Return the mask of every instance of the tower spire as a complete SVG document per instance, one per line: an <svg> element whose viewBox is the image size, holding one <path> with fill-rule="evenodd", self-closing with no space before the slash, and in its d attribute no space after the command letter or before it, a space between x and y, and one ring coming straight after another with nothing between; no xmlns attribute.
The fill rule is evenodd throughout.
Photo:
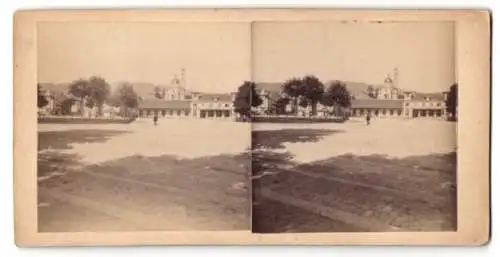
<svg viewBox="0 0 500 257"><path fill-rule="evenodd" d="M182 68L181 71L181 83L183 88L186 89L187 89L186 80L185 68Z"/></svg>
<svg viewBox="0 0 500 257"><path fill-rule="evenodd" d="M399 75L399 71L398 67L395 67L393 70L393 83L394 87L399 88L398 81Z"/></svg>

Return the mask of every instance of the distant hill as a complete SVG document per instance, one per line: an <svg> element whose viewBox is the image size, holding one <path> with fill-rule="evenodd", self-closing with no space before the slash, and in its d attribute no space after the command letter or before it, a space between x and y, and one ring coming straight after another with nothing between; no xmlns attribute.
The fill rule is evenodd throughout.
<svg viewBox="0 0 500 257"><path fill-rule="evenodd" d="M144 98L154 98L154 90L156 86L163 88L169 88L169 86L142 82L137 82L133 83L129 83L132 84L135 91L138 95L139 97ZM125 82L119 82L121 83L116 83L112 86L114 89L119 87L120 85L124 83Z"/></svg>
<svg viewBox="0 0 500 257"><path fill-rule="evenodd" d="M55 93L64 93L68 92L69 83L39 83L41 86L43 90L48 90Z"/></svg>
<svg viewBox="0 0 500 257"><path fill-rule="evenodd" d="M381 87L381 85L373 85L366 83L361 82L345 81L341 81L345 83L347 88L351 94L356 95L358 99L359 98L368 98L367 91L369 86L371 86L375 88ZM271 92L279 92L281 91L281 87L283 83L279 82L257 82L256 86L258 90L264 89ZM330 80L325 83L325 87L328 87L335 80Z"/></svg>
<svg viewBox="0 0 500 257"><path fill-rule="evenodd" d="M368 95L368 88L371 86L375 89L383 86L381 85L370 84L362 82L346 81L341 81L345 83L348 90L352 95L356 96L357 99L366 99L370 98ZM334 81L330 81L325 85L328 85Z"/></svg>
<svg viewBox="0 0 500 257"><path fill-rule="evenodd" d="M117 88L124 83L128 83L132 85L134 89L138 96L144 99L154 98L154 90L156 86L167 89L172 88L172 86L166 85L149 83L141 82L133 82L135 83L127 82L117 82L113 83L110 83L113 92ZM54 93L67 93L69 88L70 83L40 83L43 90L48 90ZM187 90L193 93L208 95L219 95L222 93L210 93ZM222 94L225 95L227 94Z"/></svg>
<svg viewBox="0 0 500 257"><path fill-rule="evenodd" d="M158 86L166 88L169 88L169 86L153 84L151 83L129 83L133 85L134 89L139 96L143 98L146 98L153 97L155 87ZM57 93L61 92L62 93L67 93L69 88L70 83L42 83L44 82L40 83L42 89L51 91L52 92ZM119 83L114 83L110 84L110 85L113 91L114 90L120 86L123 82L117 82Z"/></svg>

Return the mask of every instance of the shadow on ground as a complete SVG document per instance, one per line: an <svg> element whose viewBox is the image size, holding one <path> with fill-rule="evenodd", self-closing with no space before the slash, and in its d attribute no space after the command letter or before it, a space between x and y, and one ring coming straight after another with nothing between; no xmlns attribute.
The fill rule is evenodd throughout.
<svg viewBox="0 0 500 257"><path fill-rule="evenodd" d="M343 132L339 130L319 129L284 129L280 130L274 130L252 131L252 176L258 176L267 171L273 171L275 172L284 167L287 167L292 164L291 160L292 156L286 152L274 152L271 150L280 149L284 149L284 143L294 143L317 142L324 137L335 133L339 133Z"/></svg>
<svg viewBox="0 0 500 257"><path fill-rule="evenodd" d="M91 143L104 142L108 140L114 136L128 132L124 131L114 130L69 130L65 131L50 131L38 132L38 150L49 149L69 149L71 148L70 144L77 143Z"/></svg>
<svg viewBox="0 0 500 257"><path fill-rule="evenodd" d="M184 160L179 160L171 156L146 157L142 156L131 156L99 164L82 167L82 171L51 178L39 183L39 203L42 202L46 205L38 208L38 227L40 232L84 232L107 231L130 231L209 230L250 230L250 203L249 172L250 162L249 153L239 155L224 155ZM53 193L46 196L47 191Z"/></svg>
<svg viewBox="0 0 500 257"><path fill-rule="evenodd" d="M332 157L324 160L303 164L294 163L289 153L281 151L277 152L272 150L283 148L283 142L291 142L303 139L316 141L329 132L321 131L295 130L277 130L273 131L258 131L254 145L260 146L264 145L271 149L264 150L255 148L252 154L253 192L252 221L252 231L258 233L303 232L334 232L385 231L394 228L404 231L456 231L456 153L434 154L394 159L381 155L357 156L351 154ZM353 215L346 219L329 216L315 207L311 207L310 203L316 206L325 207ZM264 191L273 193L287 200L280 201L264 196ZM378 226L370 227L371 223L377 223Z"/></svg>
<svg viewBox="0 0 500 257"><path fill-rule="evenodd" d="M63 150L72 149L71 144L78 143L87 143L104 142L119 134L127 133L128 132L113 130L69 130L67 131L50 131L38 132L38 152L37 173L38 177L51 176L51 174L60 175L70 171L81 169L82 165L80 162L81 157L76 154L63 153L59 150Z"/></svg>
<svg viewBox="0 0 500 257"><path fill-rule="evenodd" d="M37 177L40 178L51 175L52 174L57 175L61 175L67 173L68 171L79 170L82 166L79 156L75 154L71 154L63 153L56 151L45 151L38 153L37 172Z"/></svg>
<svg viewBox="0 0 500 257"><path fill-rule="evenodd" d="M326 136L331 134L344 132L340 130L322 129L283 129L281 130L272 130L252 131L252 149L264 148L268 148L275 149L284 148L283 143L294 143L313 142L317 142L322 138Z"/></svg>
<svg viewBox="0 0 500 257"><path fill-rule="evenodd" d="M64 132L40 133L41 149L38 154L38 184L39 192L57 192L57 199L42 193L38 201L45 203L38 210L38 219L39 231L44 232L120 231L159 230L182 229L184 224L174 224L170 219L184 219L192 224L185 224L187 228L194 228L198 230L240 230L249 229L250 197L249 181L251 162L250 153L210 156L191 159L179 159L171 155L155 156L146 156L136 155L113 160L98 164L84 165L78 155L62 153L59 151L69 148L71 143L104 141L115 135L122 133L118 131L62 131ZM172 217L172 208L184 209L188 216ZM116 216L109 215L117 210L125 210ZM136 218L127 221L127 215ZM105 212L110 207L113 211ZM76 201L72 199L85 199Z"/></svg>

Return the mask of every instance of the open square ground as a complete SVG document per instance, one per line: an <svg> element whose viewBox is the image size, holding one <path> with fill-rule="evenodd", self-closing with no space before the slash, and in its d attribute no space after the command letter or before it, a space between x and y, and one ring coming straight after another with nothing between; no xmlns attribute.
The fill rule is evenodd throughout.
<svg viewBox="0 0 500 257"><path fill-rule="evenodd" d="M437 120L375 120L369 127L358 119L341 124L254 124L252 133L253 155L253 231L262 233L281 232L340 232L363 231L436 231L456 229L456 124Z"/></svg>
<svg viewBox="0 0 500 257"><path fill-rule="evenodd" d="M250 159L247 151L249 147L249 125L222 121L199 121L162 120L157 127L149 120L129 124L97 125L39 124L38 167L38 223L40 232L118 231L158 230L248 230L250 226L250 206L248 182Z"/></svg>

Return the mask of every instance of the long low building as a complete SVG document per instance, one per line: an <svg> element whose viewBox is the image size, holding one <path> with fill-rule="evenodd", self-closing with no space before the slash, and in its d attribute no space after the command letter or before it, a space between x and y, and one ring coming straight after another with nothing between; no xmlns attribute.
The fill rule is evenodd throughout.
<svg viewBox="0 0 500 257"><path fill-rule="evenodd" d="M375 117L383 117L392 118L396 117L411 118L436 118L447 117L445 99L446 95L437 93L433 94L409 93L405 99L355 99L351 101L351 116L357 117L358 116L365 116L369 114Z"/></svg>
<svg viewBox="0 0 500 257"><path fill-rule="evenodd" d="M391 100L363 99L361 100L353 100L351 108L351 116L365 116L369 114L376 117L403 117L410 118L433 117L446 117L446 110L444 104L439 102L420 102L397 100Z"/></svg>
<svg viewBox="0 0 500 257"><path fill-rule="evenodd" d="M191 116L191 101L185 100L173 100L151 99L145 99L139 103L139 117L151 117L155 115L162 117L187 117Z"/></svg>
<svg viewBox="0 0 500 257"><path fill-rule="evenodd" d="M351 106L350 111L351 116L365 116L369 114L373 116L388 117L402 117L404 114L403 109L403 100L399 100L365 99L355 99L351 101Z"/></svg>
<svg viewBox="0 0 500 257"><path fill-rule="evenodd" d="M171 118L200 118L229 119L234 118L235 115L233 105L234 94L230 93L226 94L215 94L194 92L183 96L184 100L148 99L144 99L139 102L138 113L140 118L145 118L152 117L156 115L160 117Z"/></svg>
<svg viewBox="0 0 500 257"><path fill-rule="evenodd" d="M365 116L369 114L374 117L387 118L445 118L448 116L445 103L447 95L446 92L430 93L422 93L411 91L404 91L394 85L394 81L389 77L385 80L383 85L372 85L350 82L346 85L351 94L352 100L348 112L351 117L358 117ZM281 83L257 83L258 92L263 100L263 104L255 109L261 113L265 113L272 109L273 104L282 96L281 87ZM329 116L334 115L334 108L323 106L318 102L317 109L317 116ZM300 116L308 116L311 112L311 106L305 108L299 107L297 114ZM291 113L291 102L286 105L286 113Z"/></svg>

